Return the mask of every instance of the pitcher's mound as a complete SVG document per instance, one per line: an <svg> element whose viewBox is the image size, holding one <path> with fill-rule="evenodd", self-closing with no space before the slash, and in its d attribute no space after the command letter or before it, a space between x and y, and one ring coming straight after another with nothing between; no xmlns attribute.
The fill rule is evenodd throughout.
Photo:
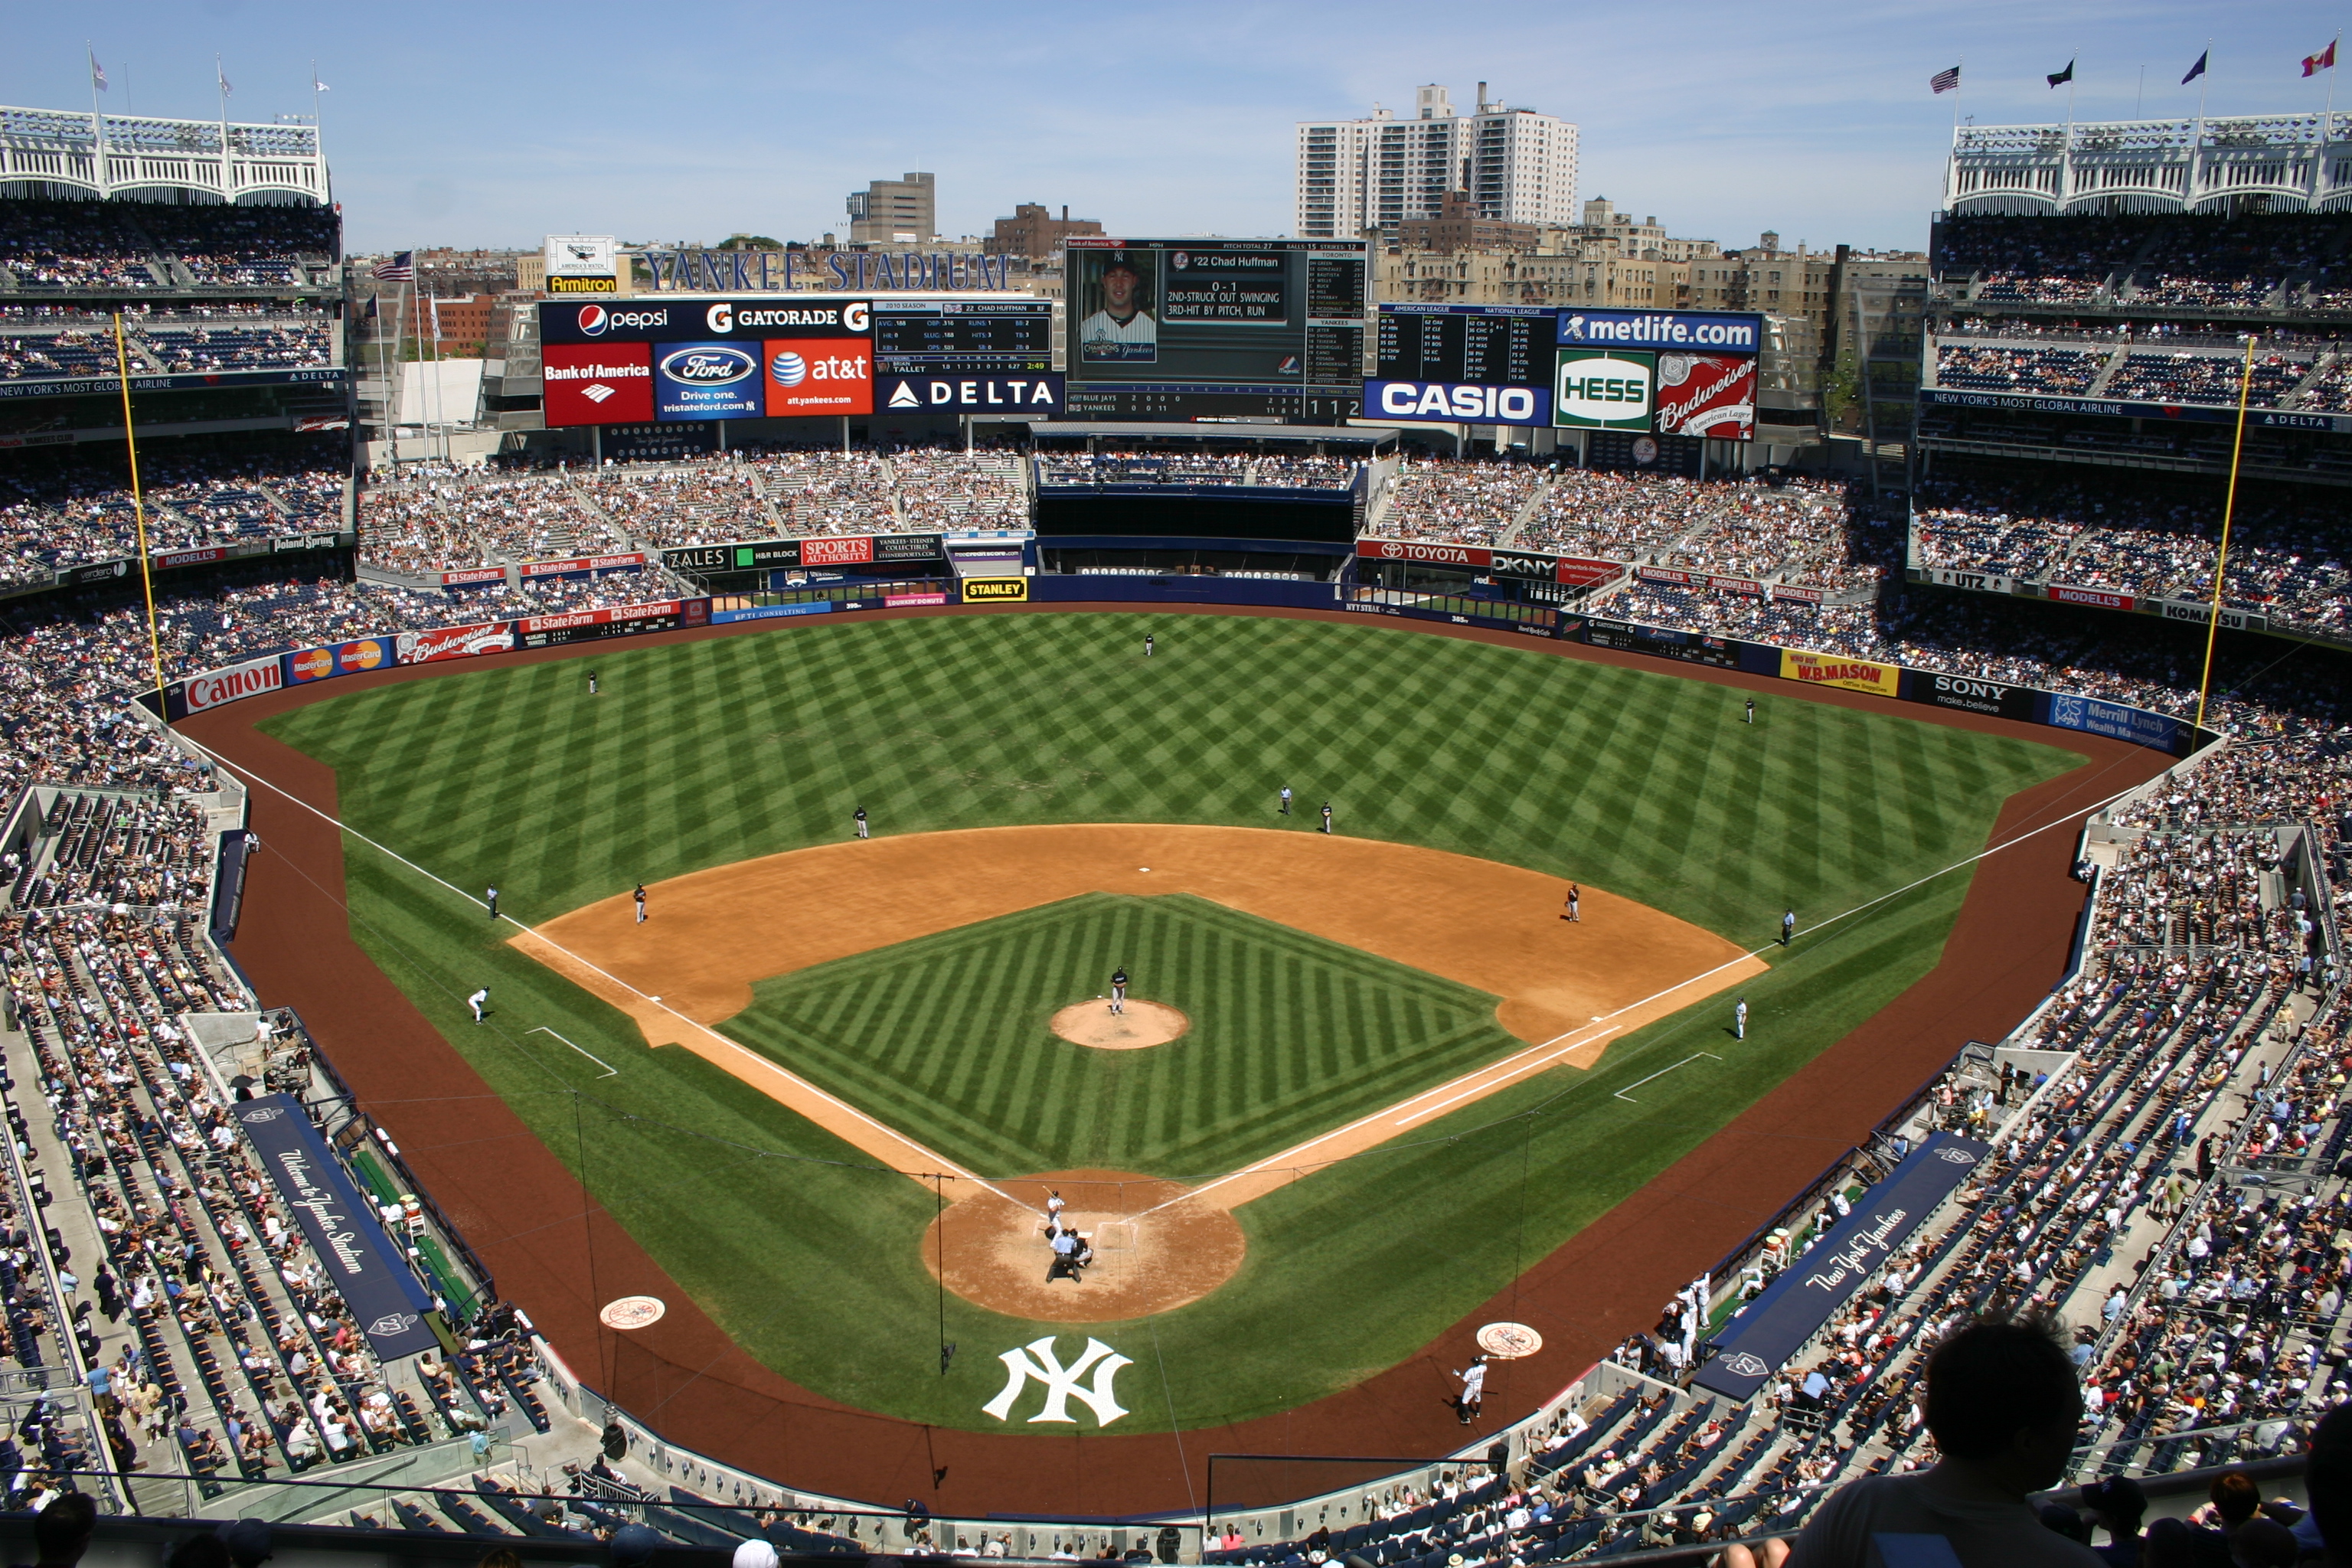
<svg viewBox="0 0 2352 1568"><path fill-rule="evenodd" d="M1129 998L1122 1014L1112 1014L1105 999L1065 1006L1054 1015L1049 1026L1057 1037L1076 1044L1104 1049L1137 1049L1171 1042L1189 1031L1189 1018L1179 1010L1166 1005Z"/></svg>
<svg viewBox="0 0 2352 1568"><path fill-rule="evenodd" d="M944 1244L946 1287L978 1306L1015 1318L1046 1321L1086 1322L1123 1321L1172 1310L1208 1295L1239 1270L1245 1252L1244 1234L1230 1214L1207 1198L1171 1203L1187 1191L1181 1184L1106 1171L1077 1171L998 1182L1006 1197L984 1190L955 1203L925 1232L922 1258L936 1275ZM1053 1190L1065 1199L1064 1220L1093 1245L1095 1258L1076 1280L1045 1279L1053 1259L1042 1212Z"/></svg>

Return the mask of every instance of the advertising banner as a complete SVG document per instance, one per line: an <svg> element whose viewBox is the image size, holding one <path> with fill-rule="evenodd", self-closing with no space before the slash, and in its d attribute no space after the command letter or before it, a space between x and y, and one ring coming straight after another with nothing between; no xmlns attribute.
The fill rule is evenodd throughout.
<svg viewBox="0 0 2352 1568"><path fill-rule="evenodd" d="M1712 351L1738 354L1755 354L1761 350L1763 318L1759 314L1716 312L1667 312L1622 310L1569 310L1559 311L1558 339L1561 346L1619 347Z"/></svg>
<svg viewBox="0 0 2352 1568"><path fill-rule="evenodd" d="M1783 649L1780 656L1780 678L1807 683L1867 692L1891 698L1899 696L1901 672L1899 667L1858 658Z"/></svg>
<svg viewBox="0 0 2352 1568"><path fill-rule="evenodd" d="M552 343L542 346L543 409L549 428L652 420L655 413L650 345L640 343L574 345Z"/></svg>
<svg viewBox="0 0 2352 1568"><path fill-rule="evenodd" d="M1694 1380L1702 1387L1733 1399L1745 1400L1753 1394L1885 1265L1945 1198L1983 1163L1990 1146L1939 1131L1931 1135L1884 1181L1870 1188L1809 1252L1795 1259L1751 1302L1738 1311L1707 1344L1714 1353L1704 1361Z"/></svg>
<svg viewBox="0 0 2352 1568"><path fill-rule="evenodd" d="M1910 668L1903 676L1903 696L1909 701L2024 721L2035 721L2042 694L2033 689L1979 679Z"/></svg>
<svg viewBox="0 0 2352 1568"><path fill-rule="evenodd" d="M1064 378L1058 374L1033 374L1023 375L982 374L949 377L885 374L874 391L876 409L969 413L1035 413L1056 416L1064 405Z"/></svg>
<svg viewBox="0 0 2352 1568"><path fill-rule="evenodd" d="M260 693L281 689L283 682L282 658L278 655L187 678L185 684L186 710L195 712Z"/></svg>
<svg viewBox="0 0 2352 1568"><path fill-rule="evenodd" d="M729 624L744 621L788 617L831 613L835 607L830 601L811 602L715 611L711 612L709 618L712 624Z"/></svg>
<svg viewBox="0 0 2352 1568"><path fill-rule="evenodd" d="M1558 427L1648 431L1652 426L1656 355L1601 350L1565 349L1559 352L1553 423Z"/></svg>
<svg viewBox="0 0 2352 1568"><path fill-rule="evenodd" d="M914 605L942 605L948 603L948 596L944 592L886 595L882 600L886 607Z"/></svg>
<svg viewBox="0 0 2352 1568"><path fill-rule="evenodd" d="M652 347L654 414L659 421L691 421L762 416L766 409L761 391L761 361L756 346L717 342L656 344Z"/></svg>
<svg viewBox="0 0 2352 1568"><path fill-rule="evenodd" d="M1622 563L1612 561L1589 558L1561 557L1556 568L1555 580L1563 584L1583 586L1610 580L1624 570Z"/></svg>
<svg viewBox="0 0 2352 1568"><path fill-rule="evenodd" d="M500 622L396 634L395 646L397 663L406 666L508 651L516 646L511 623Z"/></svg>
<svg viewBox="0 0 2352 1568"><path fill-rule="evenodd" d="M2184 721L2137 709L2084 697L2046 693L2043 723L2120 740L2183 755L2192 736L2192 727Z"/></svg>
<svg viewBox="0 0 2352 1568"><path fill-rule="evenodd" d="M474 587L505 583L508 570L502 566L484 566L474 568L444 572L438 575L443 588Z"/></svg>
<svg viewBox="0 0 2352 1568"><path fill-rule="evenodd" d="M1707 355L1668 353L1657 356L1656 432L1707 438L1745 441L1754 439L1758 360L1751 356Z"/></svg>
<svg viewBox="0 0 2352 1568"><path fill-rule="evenodd" d="M966 603L1020 602L1029 599L1029 580L1024 576L1010 577L973 577L963 579L961 584L962 600Z"/></svg>
<svg viewBox="0 0 2352 1568"><path fill-rule="evenodd" d="M389 637L369 637L299 650L287 657L289 679L299 684L392 666L398 662L395 639Z"/></svg>
<svg viewBox="0 0 2352 1568"><path fill-rule="evenodd" d="M1923 386L1917 394L1922 404L2028 411L2036 413L2147 418L2199 423L2231 423L2237 417L2234 403L2168 404L2056 396L2047 395L1958 391ZM2352 434L2352 415L2254 409L2248 415L2248 426Z"/></svg>
<svg viewBox="0 0 2352 1568"><path fill-rule="evenodd" d="M1818 605L1823 602L1824 595L1822 590L1788 584L1772 584L1769 595L1773 599Z"/></svg>
<svg viewBox="0 0 2352 1568"><path fill-rule="evenodd" d="M589 575L603 576L620 572L640 570L646 564L646 556L639 552L569 559L530 562L522 564L520 574L525 580L558 576Z"/></svg>
<svg viewBox="0 0 2352 1568"><path fill-rule="evenodd" d="M614 294L617 291L617 243L614 236L553 235L544 237L543 257L546 291L551 295Z"/></svg>
<svg viewBox="0 0 2352 1568"><path fill-rule="evenodd" d="M770 339L761 344L766 412L770 416L789 417L820 415L862 415L873 413L875 394L871 340L845 338L810 339Z"/></svg>
<svg viewBox="0 0 2352 1568"><path fill-rule="evenodd" d="M2165 619L2203 626L2214 616L2210 601L2162 599L2142 601L2142 608L2153 608ZM2266 614L2231 607L2225 604L2219 613L2219 625L2229 629L2262 631L2267 627Z"/></svg>
<svg viewBox="0 0 2352 1568"><path fill-rule="evenodd" d="M1955 568L1927 568L1929 580L1938 585L1984 592L2004 594L2013 592L2013 580L2004 575L1960 571Z"/></svg>
<svg viewBox="0 0 2352 1568"><path fill-rule="evenodd" d="M2111 590L2061 584L2051 584L2047 591L2050 598L2057 601L2126 611L2134 609L2137 602L2134 595Z"/></svg>
<svg viewBox="0 0 2352 1568"><path fill-rule="evenodd" d="M338 1294L341 1295L377 1355L387 1360L437 1348L439 1342L425 1317L431 1300L380 1227L371 1205L362 1201L297 1100L282 1093L237 1103L232 1111L287 1206L293 1213Z"/></svg>
<svg viewBox="0 0 2352 1568"><path fill-rule="evenodd" d="M539 305L541 342L550 344L611 342L652 343L723 338L754 345L765 338L867 337L872 328L869 300L819 298L787 303L774 298L697 299L651 295L596 303L545 302Z"/></svg>
<svg viewBox="0 0 2352 1568"><path fill-rule="evenodd" d="M152 568L159 570L213 563L227 558L230 551L225 547L205 547L156 553L152 558Z"/></svg>
<svg viewBox="0 0 2352 1568"><path fill-rule="evenodd" d="M1545 387L1397 380L1373 380L1363 383L1363 405L1366 417L1383 420L1543 426L1551 425L1550 390Z"/></svg>

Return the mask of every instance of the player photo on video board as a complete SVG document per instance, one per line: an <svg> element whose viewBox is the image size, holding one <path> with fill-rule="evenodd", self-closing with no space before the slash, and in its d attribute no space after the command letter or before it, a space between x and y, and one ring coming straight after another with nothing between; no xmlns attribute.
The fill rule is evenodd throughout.
<svg viewBox="0 0 2352 1568"><path fill-rule="evenodd" d="M1077 358L1087 363L1153 363L1158 360L1159 324L1156 312L1157 255L1150 250L1071 251L1075 270Z"/></svg>

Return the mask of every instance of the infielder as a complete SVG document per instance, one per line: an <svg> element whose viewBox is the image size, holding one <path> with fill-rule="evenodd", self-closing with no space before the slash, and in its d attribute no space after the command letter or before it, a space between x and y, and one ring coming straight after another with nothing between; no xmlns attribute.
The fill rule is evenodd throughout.
<svg viewBox="0 0 2352 1568"><path fill-rule="evenodd" d="M1580 889L1575 884L1571 883L1566 900L1566 911L1562 918L1571 922L1580 923Z"/></svg>
<svg viewBox="0 0 2352 1568"><path fill-rule="evenodd" d="M1474 1357L1467 1368L1454 1374L1463 1379L1463 1387L1455 1402L1461 1426L1469 1426L1476 1419L1483 1401L1484 1385L1486 1374L1486 1358L1482 1354Z"/></svg>
<svg viewBox="0 0 2352 1568"><path fill-rule="evenodd" d="M1109 1010L1114 1015L1123 1015L1129 980L1127 973L1122 966L1115 970L1111 982Z"/></svg>
<svg viewBox="0 0 2352 1568"><path fill-rule="evenodd" d="M1286 816L1290 815L1293 793L1289 785L1281 786L1278 793L1279 804L1279 814Z"/></svg>
<svg viewBox="0 0 2352 1568"><path fill-rule="evenodd" d="M1328 835L1332 832L1333 809L1328 800L1320 808L1322 822L1321 832Z"/></svg>
<svg viewBox="0 0 2352 1568"><path fill-rule="evenodd" d="M486 900L488 918L495 920L498 915L499 889L493 884L487 888Z"/></svg>
<svg viewBox="0 0 2352 1568"><path fill-rule="evenodd" d="M473 1020L478 1026L484 1021L485 1008L488 994L487 986L478 989L466 999L472 1012Z"/></svg>
<svg viewBox="0 0 2352 1568"><path fill-rule="evenodd" d="M646 921L646 892L643 883L638 883L635 888L634 896L635 923L642 924Z"/></svg>
<svg viewBox="0 0 2352 1568"><path fill-rule="evenodd" d="M870 832L867 813L862 805L856 809L854 816L856 829L855 837L859 839L870 838Z"/></svg>
<svg viewBox="0 0 2352 1568"><path fill-rule="evenodd" d="M1735 1038L1744 1040L1746 1025L1748 1015L1748 1006L1744 995L1738 999L1735 1008Z"/></svg>

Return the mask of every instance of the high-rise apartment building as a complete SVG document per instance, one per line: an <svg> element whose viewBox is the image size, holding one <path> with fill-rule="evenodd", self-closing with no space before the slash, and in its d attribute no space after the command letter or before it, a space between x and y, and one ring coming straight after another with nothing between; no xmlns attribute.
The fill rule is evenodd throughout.
<svg viewBox="0 0 2352 1568"><path fill-rule="evenodd" d="M1370 119L1297 124L1293 232L1299 237L1354 238L1368 230L1444 217L1450 194L1464 194L1470 216L1493 223L1561 226L1574 223L1579 128L1554 116L1488 100L1483 81L1474 113L1458 113L1445 87L1433 84L1418 88L1413 119L1401 119L1379 105Z"/></svg>
<svg viewBox="0 0 2352 1568"><path fill-rule="evenodd" d="M847 199L851 244L923 244L937 233L935 176L928 172L908 172L898 181L874 180L866 191L851 193Z"/></svg>

